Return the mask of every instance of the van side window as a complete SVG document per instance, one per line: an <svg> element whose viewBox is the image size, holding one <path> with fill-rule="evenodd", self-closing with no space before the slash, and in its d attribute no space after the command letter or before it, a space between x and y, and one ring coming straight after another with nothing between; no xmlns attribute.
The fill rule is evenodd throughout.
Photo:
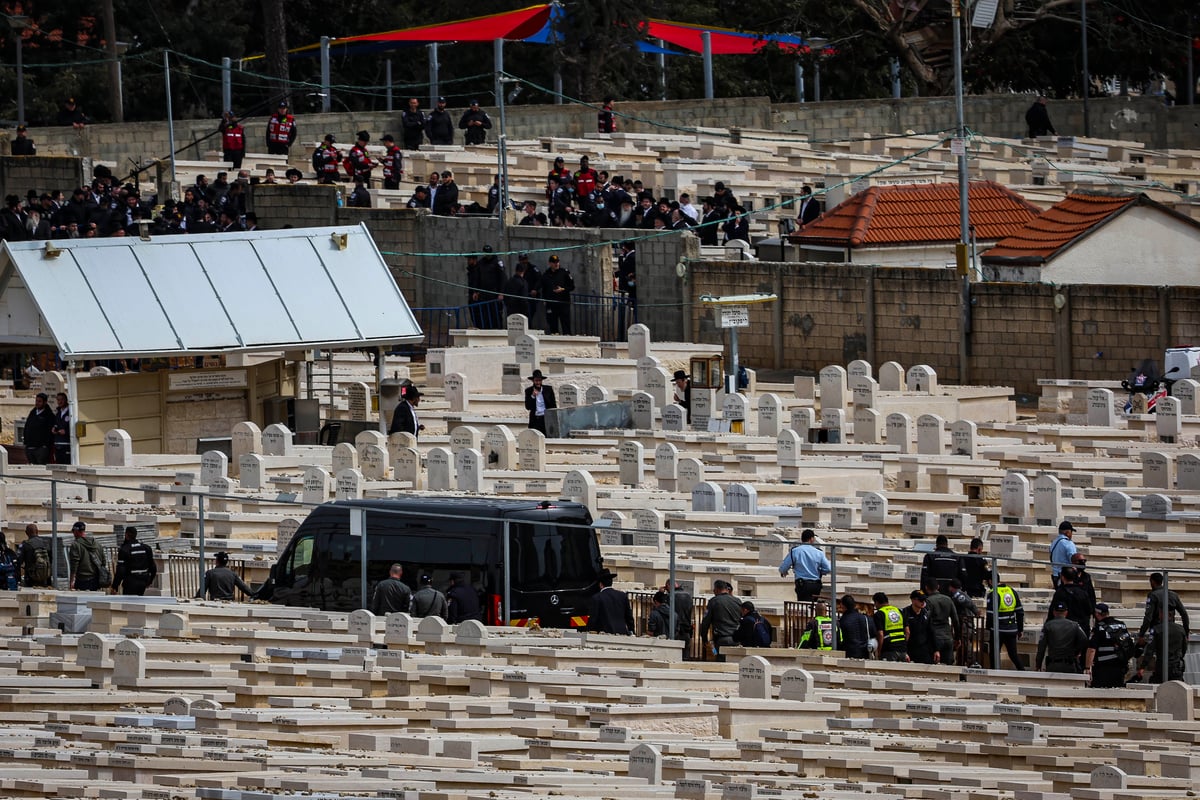
<svg viewBox="0 0 1200 800"><path fill-rule="evenodd" d="M595 571L591 550L594 546L594 534L589 530L576 531L571 528L550 523L520 523L513 526L511 548L513 560L513 581L525 588L562 588L579 584L586 586L594 581Z"/></svg>
<svg viewBox="0 0 1200 800"><path fill-rule="evenodd" d="M311 534L294 539L292 553L287 565L286 575L293 579L307 577L313 558L314 538Z"/></svg>

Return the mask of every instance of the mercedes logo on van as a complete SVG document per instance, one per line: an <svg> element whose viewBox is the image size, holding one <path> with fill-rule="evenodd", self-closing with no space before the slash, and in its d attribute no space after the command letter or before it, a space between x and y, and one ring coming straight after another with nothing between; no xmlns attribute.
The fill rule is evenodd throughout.
<svg viewBox="0 0 1200 800"><path fill-rule="evenodd" d="M552 594L549 599L550 605L556 606L560 603L558 594Z"/></svg>

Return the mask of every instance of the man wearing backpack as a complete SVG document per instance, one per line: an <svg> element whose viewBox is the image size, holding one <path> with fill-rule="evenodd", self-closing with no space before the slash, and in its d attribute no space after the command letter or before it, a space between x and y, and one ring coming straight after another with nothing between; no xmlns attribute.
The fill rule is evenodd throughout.
<svg viewBox="0 0 1200 800"><path fill-rule="evenodd" d="M95 591L102 588L101 574L106 565L103 551L91 536L87 534L85 522L77 521L72 526L73 539L68 554L68 559L70 574L70 589L80 591Z"/></svg>
<svg viewBox="0 0 1200 800"><path fill-rule="evenodd" d="M18 548L17 563L20 570L23 585L27 587L52 587L51 572L51 555L50 542L39 534L37 524L29 523L24 530L28 539Z"/></svg>
<svg viewBox="0 0 1200 800"><path fill-rule="evenodd" d="M114 572L111 593L116 594L123 587L123 595L144 595L146 589L157 577L157 568L153 552L149 546L137 540L137 528L129 525L125 530L123 543L118 551L116 564Z"/></svg>
<svg viewBox="0 0 1200 800"><path fill-rule="evenodd" d="M742 601L741 606L741 620L738 628L733 637L735 642L745 647L770 647L774 637L773 631L770 623L757 612L754 604L750 601Z"/></svg>
<svg viewBox="0 0 1200 800"><path fill-rule="evenodd" d="M1096 624L1092 632L1085 657L1085 673L1089 675L1093 688L1119 688L1125 686L1129 660L1136 652L1136 641L1123 622L1110 616L1107 604L1097 602L1095 610Z"/></svg>

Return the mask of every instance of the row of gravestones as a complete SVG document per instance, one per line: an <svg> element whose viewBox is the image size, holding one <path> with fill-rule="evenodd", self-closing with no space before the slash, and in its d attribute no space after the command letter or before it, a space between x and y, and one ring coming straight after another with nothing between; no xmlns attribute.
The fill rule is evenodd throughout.
<svg viewBox="0 0 1200 800"><path fill-rule="evenodd" d="M1036 524L1051 525L1062 518L1062 487L1058 478L1049 474L1038 475L1031 481L1023 474L1009 471L1001 482L1001 521L1020 524L1032 519ZM1143 495L1140 501L1140 514L1134 515L1134 499L1128 494L1117 491L1109 491L1101 499L1101 515L1105 517L1131 517L1164 518L1173 513L1173 501L1166 495L1158 493ZM1152 469L1155 475L1164 477L1162 488L1168 488L1171 460L1160 453L1143 454L1144 475ZM1189 487L1184 487L1182 477L1180 488L1200 489L1200 457L1190 454L1179 457L1181 465L1186 463ZM1147 469L1147 456L1153 466ZM1031 504L1033 508L1033 516L1028 515Z"/></svg>
<svg viewBox="0 0 1200 800"><path fill-rule="evenodd" d="M948 451L945 433L947 426L943 418L934 414L923 414L915 420L907 413L895 412L888 415L882 425L880 414L873 409L857 409L853 433L856 444L886 444L897 448L900 453L966 456L973 459L978 456L977 426L969 420L959 420L949 424L949 447ZM841 443L846 432L844 411L837 409L823 411L821 425L817 426L814 409L803 407L792 410L790 427L776 433L777 457L780 466L798 466L801 455L801 445L816 440L816 432L822 432L829 443ZM763 418L760 414L760 435L770 435L770 428L763 429Z"/></svg>
<svg viewBox="0 0 1200 800"><path fill-rule="evenodd" d="M1162 398L1156 404L1155 424L1158 437L1165 439L1174 439L1182 434L1183 416L1197 416L1197 392L1200 382L1190 379L1177 381L1172 388L1173 396ZM1088 391L1088 405L1087 422L1088 426L1115 427L1117 423L1117 414L1114 402L1115 396L1111 390L1102 388L1094 388Z"/></svg>
<svg viewBox="0 0 1200 800"><path fill-rule="evenodd" d="M837 365L826 366L818 373L818 383L820 390L821 409L845 409L852 395L855 407L873 408L877 392L908 392L917 394L934 395L938 393L937 372L927 365L912 366L906 373L900 363L889 361L880 366L878 381L873 376L872 365L863 359L850 362L845 368Z"/></svg>

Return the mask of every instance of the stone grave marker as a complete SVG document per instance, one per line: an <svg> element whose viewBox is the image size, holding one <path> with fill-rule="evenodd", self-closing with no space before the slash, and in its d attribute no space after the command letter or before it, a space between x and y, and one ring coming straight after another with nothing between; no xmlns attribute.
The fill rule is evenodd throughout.
<svg viewBox="0 0 1200 800"><path fill-rule="evenodd" d="M966 456L973 460L978 458L977 437L977 425L969 420L958 420L950 424L951 455Z"/></svg>
<svg viewBox="0 0 1200 800"><path fill-rule="evenodd" d="M424 484L421 466L421 457L418 449L411 447L400 449L396 454L395 461L394 479L399 481L411 483L413 489L423 488Z"/></svg>
<svg viewBox="0 0 1200 800"><path fill-rule="evenodd" d="M163 713L169 716L190 716L192 712L192 701L188 698L178 695L170 697L164 702Z"/></svg>
<svg viewBox="0 0 1200 800"><path fill-rule="evenodd" d="M801 458L801 449L803 440L800 433L791 429L784 429L777 434L776 441L776 459L779 467L794 467L799 465Z"/></svg>
<svg viewBox="0 0 1200 800"><path fill-rule="evenodd" d="M900 453L907 454L913 451L912 439L913 421L910 415L900 412L889 413L886 419L887 439L887 445L898 447Z"/></svg>
<svg viewBox="0 0 1200 800"><path fill-rule="evenodd" d="M757 435L762 436L777 436L781 428L784 405L782 398L778 395L773 393L764 393L759 398L757 404Z"/></svg>
<svg viewBox="0 0 1200 800"><path fill-rule="evenodd" d="M654 428L655 410L655 404L654 399L648 392L640 391L634 393L631 400L631 407L632 419L635 429L642 430L650 430Z"/></svg>
<svg viewBox="0 0 1200 800"><path fill-rule="evenodd" d="M596 493L596 483L594 478L589 472L581 470L572 470L564 477L562 485L562 498L576 501L586 506L593 514L597 514Z"/></svg>
<svg viewBox="0 0 1200 800"><path fill-rule="evenodd" d="M1140 506L1141 516L1151 518L1162 519L1171 514L1173 510L1173 505L1171 499L1165 495L1161 494L1149 494L1142 497Z"/></svg>
<svg viewBox="0 0 1200 800"><path fill-rule="evenodd" d="M432 491L449 491L454 485L454 455L449 449L434 447L427 453L427 477L428 489Z"/></svg>
<svg viewBox="0 0 1200 800"><path fill-rule="evenodd" d="M906 376L906 391L931 395L937 393L938 386L936 372L930 367L926 365L917 365L910 368Z"/></svg>
<svg viewBox="0 0 1200 800"><path fill-rule="evenodd" d="M1161 441L1174 442L1182 435L1182 417L1180 413L1180 402L1177 398L1169 396L1160 399L1156 405L1155 423L1157 435Z"/></svg>
<svg viewBox="0 0 1200 800"><path fill-rule="evenodd" d="M1118 767L1111 765L1102 765L1092 770L1090 774L1090 788L1094 789L1117 790L1124 790L1128 788L1127 773Z"/></svg>
<svg viewBox="0 0 1200 800"><path fill-rule="evenodd" d="M730 422L739 421L744 422L748 417L748 403L746 397L739 393L730 393L726 394L722 406L722 415L725 420Z"/></svg>
<svg viewBox="0 0 1200 800"><path fill-rule="evenodd" d="M640 442L632 441L621 442L618 451L619 473L619 481L622 485L637 488L641 488L645 480L644 447Z"/></svg>
<svg viewBox="0 0 1200 800"><path fill-rule="evenodd" d="M508 346L515 346L520 337L529 333L529 321L527 316L522 314L513 314L508 316L506 321L507 339Z"/></svg>
<svg viewBox="0 0 1200 800"><path fill-rule="evenodd" d="M303 478L303 486L302 501L306 503L319 504L328 501L330 489L330 476L327 471L319 467L308 467L305 472Z"/></svg>
<svg viewBox="0 0 1200 800"><path fill-rule="evenodd" d="M816 399L816 379L811 376L795 376L793 379L793 395L796 399L812 401Z"/></svg>
<svg viewBox="0 0 1200 800"><path fill-rule="evenodd" d="M374 637L376 614L366 609L356 609L348 614L348 633L356 638L361 643L371 643Z"/></svg>
<svg viewBox="0 0 1200 800"><path fill-rule="evenodd" d="M470 407L467 377L461 373L448 373L444 379L445 398L451 412L467 412Z"/></svg>
<svg viewBox="0 0 1200 800"><path fill-rule="evenodd" d="M648 744L638 744L629 751L627 772L630 778L644 779L648 784L656 785L662 783L662 758L661 751L655 746Z"/></svg>
<svg viewBox="0 0 1200 800"><path fill-rule="evenodd" d="M532 370L540 367L540 343L537 337L531 334L525 334L518 337L514 345L516 362L523 365L527 365Z"/></svg>
<svg viewBox="0 0 1200 800"><path fill-rule="evenodd" d="M219 479L228 478L228 457L222 451L210 450L201 455L201 486L210 486Z"/></svg>
<svg viewBox="0 0 1200 800"><path fill-rule="evenodd" d="M742 483L734 483L727 486L725 494L725 508L727 512L757 515L758 511L757 502L757 490L753 485Z"/></svg>
<svg viewBox="0 0 1200 800"><path fill-rule="evenodd" d="M674 392L668 390L671 385L670 375L666 369L659 367L647 372L642 388L653 397L657 407L661 407L674 400Z"/></svg>
<svg viewBox="0 0 1200 800"><path fill-rule="evenodd" d="M838 505L831 508L830 528L834 530L851 530L855 522L855 515L853 506L843 505Z"/></svg>
<svg viewBox="0 0 1200 800"><path fill-rule="evenodd" d="M888 511L888 499L882 494L874 492L864 492L861 496L861 516L864 523L869 524L882 524L887 521Z"/></svg>
<svg viewBox="0 0 1200 800"><path fill-rule="evenodd" d="M1001 489L1001 521L1013 524L1022 524L1029 516L1029 509L1031 501L1030 483L1027 477L1020 473L1008 472L1002 480Z"/></svg>
<svg viewBox="0 0 1200 800"><path fill-rule="evenodd" d="M855 359L848 363L846 369L848 378L853 377L873 377L873 369L870 362L862 359Z"/></svg>
<svg viewBox="0 0 1200 800"><path fill-rule="evenodd" d="M506 362L501 365L501 394L507 396L522 396L526 382L525 371L520 364Z"/></svg>
<svg viewBox="0 0 1200 800"><path fill-rule="evenodd" d="M880 390L890 392L898 392L904 390L905 372L902 366L898 363L894 361L889 361L880 366L878 379Z"/></svg>
<svg viewBox="0 0 1200 800"><path fill-rule="evenodd" d="M454 463L457 480L456 486L457 490L477 494L483 492L483 456L479 449L467 448L457 452L454 457Z"/></svg>
<svg viewBox="0 0 1200 800"><path fill-rule="evenodd" d="M507 470L515 469L518 463L518 450L517 439L507 426L494 426L489 428L484 438L483 452L486 464L490 469Z"/></svg>
<svg viewBox="0 0 1200 800"><path fill-rule="evenodd" d="M267 427L262 434L263 454L270 456L291 456L293 452L293 436L292 431L282 424L276 423Z"/></svg>
<svg viewBox="0 0 1200 800"><path fill-rule="evenodd" d="M634 545L657 548L661 546L661 532L665 526L663 513L655 509L635 509L632 513L634 528Z"/></svg>
<svg viewBox="0 0 1200 800"><path fill-rule="evenodd" d="M136 640L126 639L115 646L113 652L113 683L119 686L127 686L146 679L146 645Z"/></svg>
<svg viewBox="0 0 1200 800"><path fill-rule="evenodd" d="M1032 490L1035 524L1047 526L1057 525L1062 516L1062 491L1061 484L1058 478L1050 474L1041 474L1034 479L1031 486Z"/></svg>
<svg viewBox="0 0 1200 800"><path fill-rule="evenodd" d="M820 398L820 404L822 411L835 408L844 409L846 405L847 393L847 380L846 371L843 367L836 365L830 365L822 368L819 374Z"/></svg>
<svg viewBox="0 0 1200 800"><path fill-rule="evenodd" d="M634 361L651 355L651 337L649 328L645 325L640 323L636 323L627 329L628 356Z"/></svg>
<svg viewBox="0 0 1200 800"><path fill-rule="evenodd" d="M519 469L523 471L542 472L545 468L546 452L545 435L535 429L526 429L517 434L516 440Z"/></svg>
<svg viewBox="0 0 1200 800"><path fill-rule="evenodd" d="M1181 491L1195 491L1200 490L1200 456L1190 453L1181 453L1177 459L1177 488Z"/></svg>
<svg viewBox="0 0 1200 800"><path fill-rule="evenodd" d="M935 414L921 414L917 420L917 453L928 455L942 455L944 451L943 441L944 437L945 422L943 418Z"/></svg>
<svg viewBox="0 0 1200 800"><path fill-rule="evenodd" d="M371 407L371 389L365 382L353 382L347 388L348 412L350 421L366 421L370 419Z"/></svg>
<svg viewBox="0 0 1200 800"><path fill-rule="evenodd" d="M677 483L677 474L678 448L673 444L666 441L657 445L654 456L654 471L659 490L675 491Z"/></svg>
<svg viewBox="0 0 1200 800"><path fill-rule="evenodd" d="M364 458L366 447L370 445L375 445L385 449L388 445L388 437L383 433L377 430L365 430L359 432L354 439L354 444L360 465ZM415 437L411 445L415 447Z"/></svg>
<svg viewBox="0 0 1200 800"><path fill-rule="evenodd" d="M1182 681L1174 680L1159 685L1155 691L1154 702L1156 712L1169 715L1172 720L1190 722L1194 719L1195 701L1194 687Z"/></svg>
<svg viewBox="0 0 1200 800"><path fill-rule="evenodd" d="M801 702L814 699L814 680L812 674L800 668L786 670L781 677L780 700Z"/></svg>
<svg viewBox="0 0 1200 800"><path fill-rule="evenodd" d="M704 480L704 465L699 459L689 457L677 459L677 478L676 491L686 494L690 494L697 484Z"/></svg>
<svg viewBox="0 0 1200 800"><path fill-rule="evenodd" d="M607 402L611 399L611 394L607 388L599 385L592 385L586 390L584 399L586 404L594 404Z"/></svg>
<svg viewBox="0 0 1200 800"><path fill-rule="evenodd" d="M848 380L849 390L851 394L855 408L874 408L879 389L878 383L868 375L865 376L850 376Z"/></svg>
<svg viewBox="0 0 1200 800"><path fill-rule="evenodd" d="M358 466L358 452L354 445L348 442L340 442L333 447L331 458L331 468L334 474L336 474L347 469L356 469Z"/></svg>
<svg viewBox="0 0 1200 800"><path fill-rule="evenodd" d="M125 467L132 466L133 457L132 438L124 429L115 428L105 432L104 445L104 466L109 467Z"/></svg>
<svg viewBox="0 0 1200 800"><path fill-rule="evenodd" d="M938 533L952 538L961 536L967 531L974 520L973 515L957 512L943 512L938 515Z"/></svg>
<svg viewBox="0 0 1200 800"><path fill-rule="evenodd" d="M722 488L717 484L705 481L701 481L694 486L691 493L692 497L692 511L697 512L716 512L724 510L724 493Z"/></svg>
<svg viewBox="0 0 1200 800"><path fill-rule="evenodd" d="M482 435L479 429L472 426L463 426L456 426L450 433L450 449L452 454L456 454L462 450L467 449L471 449L482 450Z"/></svg>
<svg viewBox="0 0 1200 800"><path fill-rule="evenodd" d="M264 480L265 470L263 456L253 453L242 454L239 460L239 473L241 485L245 490L258 491L262 489Z"/></svg>
<svg viewBox="0 0 1200 800"><path fill-rule="evenodd" d="M822 409L821 416L821 427L824 431L827 443L832 444L839 444L845 441L845 410L841 408L833 408L831 409Z"/></svg>
<svg viewBox="0 0 1200 800"><path fill-rule="evenodd" d="M790 415L790 426L799 436L802 443L810 443L813 438L813 431L817 429L817 423L814 409L810 407L799 407L793 409Z"/></svg>
<svg viewBox="0 0 1200 800"><path fill-rule="evenodd" d="M690 425L692 430L707 431L709 427L709 422L713 417L714 413L715 391L710 389L700 389L693 387L691 394L690 406L691 414Z"/></svg>
<svg viewBox="0 0 1200 800"><path fill-rule="evenodd" d="M375 481L392 480L389 450L378 445L370 444L364 450L360 466L363 477L367 480Z"/></svg>
<svg viewBox="0 0 1200 800"><path fill-rule="evenodd" d="M1179 400L1179 412L1181 416L1194 416L1198 414L1196 400L1200 383L1190 378L1186 378L1176 382L1172 388L1172 395Z"/></svg>
<svg viewBox="0 0 1200 800"><path fill-rule="evenodd" d="M685 430L686 424L686 411L683 407L674 404L670 404L663 407L662 414L662 430L670 432L681 432Z"/></svg>
<svg viewBox="0 0 1200 800"><path fill-rule="evenodd" d="M883 428L884 418L882 414L873 408L860 407L856 405L854 412L854 441L858 444L882 444L884 432Z"/></svg>
<svg viewBox="0 0 1200 800"><path fill-rule="evenodd" d="M340 501L362 499L363 493L362 487L364 476L358 469L346 468L335 474L335 498Z"/></svg>
<svg viewBox="0 0 1200 800"><path fill-rule="evenodd" d="M249 453L262 454L262 434L260 428L254 422L244 421L234 425L231 434L232 441L230 467L236 470L240 470L241 456Z"/></svg>
<svg viewBox="0 0 1200 800"><path fill-rule="evenodd" d="M576 384L567 382L560 385L557 392L558 398L560 405L564 407L577 406L582 404L582 399L580 389Z"/></svg>
<svg viewBox="0 0 1200 800"><path fill-rule="evenodd" d="M1174 489L1175 477L1174 461L1170 454L1159 452L1143 452L1141 456L1142 468L1142 487L1169 490Z"/></svg>
<svg viewBox="0 0 1200 800"><path fill-rule="evenodd" d="M300 524L300 520L292 518L285 518L277 524L276 539L276 553L282 553L293 537Z"/></svg>
<svg viewBox="0 0 1200 800"><path fill-rule="evenodd" d="M1087 422L1088 426L1112 427L1116 426L1116 414L1114 404L1114 395L1111 390L1103 388L1091 388L1088 393L1088 405Z"/></svg>
<svg viewBox="0 0 1200 800"><path fill-rule="evenodd" d="M652 372L661 368L661 364L660 360L652 356L645 356L635 360L637 367L637 388L643 390L645 389L646 382Z"/></svg>
<svg viewBox="0 0 1200 800"><path fill-rule="evenodd" d="M1133 502L1131 497L1126 493L1115 491L1109 491L1102 497L1101 508L1101 516L1109 517L1127 518L1133 516Z"/></svg>
<svg viewBox="0 0 1200 800"><path fill-rule="evenodd" d="M738 697L745 699L771 699L771 665L765 658L758 656L748 656L739 661L738 682Z"/></svg>
<svg viewBox="0 0 1200 800"><path fill-rule="evenodd" d="M417 439L413 434L405 432L398 432L387 435L386 444L390 457L393 462L397 461L399 453L406 448L417 448Z"/></svg>

